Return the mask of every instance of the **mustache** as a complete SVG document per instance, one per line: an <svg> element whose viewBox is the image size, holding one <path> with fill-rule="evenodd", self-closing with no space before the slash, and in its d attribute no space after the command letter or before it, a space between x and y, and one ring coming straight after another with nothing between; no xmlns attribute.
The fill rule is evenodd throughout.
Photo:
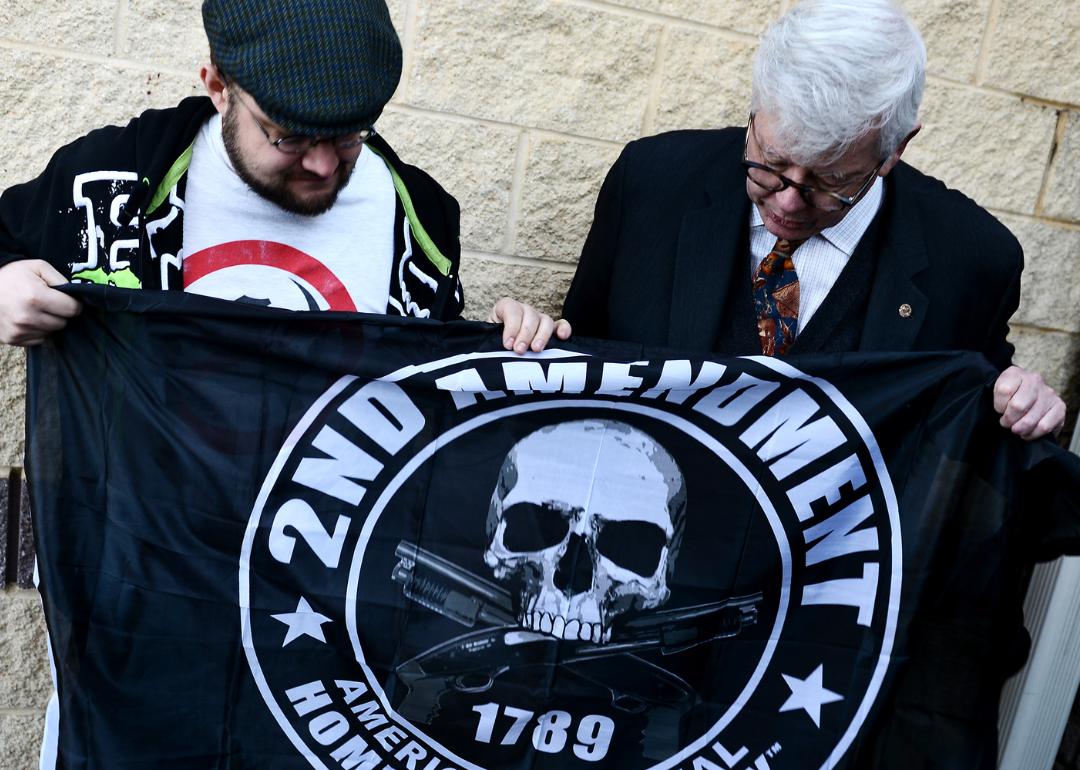
<svg viewBox="0 0 1080 770"><path fill-rule="evenodd" d="M291 170L283 174L282 178L286 181L327 181L345 175L351 170L352 164L340 163L330 175L325 177L310 171L302 169Z"/></svg>

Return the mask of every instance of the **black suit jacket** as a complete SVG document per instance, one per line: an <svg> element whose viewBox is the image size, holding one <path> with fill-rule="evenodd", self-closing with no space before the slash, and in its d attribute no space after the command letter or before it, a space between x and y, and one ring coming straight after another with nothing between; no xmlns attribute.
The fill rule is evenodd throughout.
<svg viewBox="0 0 1080 770"><path fill-rule="evenodd" d="M563 312L577 334L703 353L760 353L753 316L749 272L749 205L741 159L744 129L673 132L628 144L603 185L590 231ZM1017 307L1023 261L1021 246L1006 228L964 195L902 163L887 176L883 204L827 299L797 338L791 352L972 350L983 352L1000 370L1010 364L1013 348L1006 340L1008 320ZM918 645L869 732L852 750L851 767L880 770L989 769L996 765L997 700L1004 677L1016 669L1026 653L1026 635L1010 615L1017 632L981 645L980 629L967 629L946 603L922 623ZM958 637L957 625L972 633Z"/></svg>
<svg viewBox="0 0 1080 770"><path fill-rule="evenodd" d="M693 351L722 352L717 339L729 300L751 302L751 290L727 292L749 261L749 204L741 158L745 129L731 128L717 131L679 131L639 140L627 145L601 189L592 226L563 309L576 334ZM1010 364L1013 348L1006 340L1008 320L1018 306L1023 256L1019 243L1005 227L967 197L902 162L888 175L883 205L852 259L868 270L868 297L845 296L844 275L830 294L831 312L821 309L799 335L816 341L791 352L818 353L852 302L862 302L865 324L843 349L887 352L965 350L981 351L1001 370ZM910 316L901 315L901 305L911 306Z"/></svg>

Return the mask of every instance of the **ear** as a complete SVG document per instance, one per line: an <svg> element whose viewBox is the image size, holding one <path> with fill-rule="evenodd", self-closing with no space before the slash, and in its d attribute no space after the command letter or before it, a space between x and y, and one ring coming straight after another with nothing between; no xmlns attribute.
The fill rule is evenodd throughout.
<svg viewBox="0 0 1080 770"><path fill-rule="evenodd" d="M223 115L228 111L228 99L225 91L227 84L219 71L210 63L201 66L199 76L203 83L206 90L218 112Z"/></svg>
<svg viewBox="0 0 1080 770"><path fill-rule="evenodd" d="M905 137L887 163L883 165L878 174L883 177L887 175L898 163L910 140L918 134L922 127L922 123L917 123L913 130Z"/></svg>

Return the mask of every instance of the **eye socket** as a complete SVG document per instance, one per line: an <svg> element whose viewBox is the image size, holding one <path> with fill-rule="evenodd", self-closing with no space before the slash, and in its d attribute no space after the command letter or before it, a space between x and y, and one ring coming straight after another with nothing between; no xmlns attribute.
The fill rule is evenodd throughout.
<svg viewBox="0 0 1080 770"><path fill-rule="evenodd" d="M505 525L503 543L510 550L516 552L533 552L550 548L564 541L569 531L568 513L549 504L541 505L529 502L521 502L511 506L504 511L503 518Z"/></svg>
<svg viewBox="0 0 1080 770"><path fill-rule="evenodd" d="M596 543L598 552L621 568L629 570L643 577L654 576L667 541L666 533L657 525L640 521L616 521L602 520Z"/></svg>

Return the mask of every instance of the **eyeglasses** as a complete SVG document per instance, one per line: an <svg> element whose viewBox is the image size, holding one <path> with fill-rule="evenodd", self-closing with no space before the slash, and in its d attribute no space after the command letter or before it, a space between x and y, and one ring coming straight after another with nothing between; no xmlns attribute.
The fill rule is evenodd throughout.
<svg viewBox="0 0 1080 770"><path fill-rule="evenodd" d="M807 204L817 209L830 212L835 212L854 205L869 188L886 161L882 159L853 197L846 197L838 193L819 189L794 182L768 166L748 160L747 155L748 140L752 129L754 117L751 113L747 127L742 164L746 169L747 177L756 185L770 192L778 192L790 187L796 189Z"/></svg>
<svg viewBox="0 0 1080 770"><path fill-rule="evenodd" d="M286 154L300 154L323 142L332 143L335 149L342 150L352 149L361 146L375 134L375 128L364 129L356 133L330 137L322 137L300 134L295 134L275 140L271 139L270 135L249 106L237 92L238 99L244 105L252 119L262 132L269 144L279 151Z"/></svg>

